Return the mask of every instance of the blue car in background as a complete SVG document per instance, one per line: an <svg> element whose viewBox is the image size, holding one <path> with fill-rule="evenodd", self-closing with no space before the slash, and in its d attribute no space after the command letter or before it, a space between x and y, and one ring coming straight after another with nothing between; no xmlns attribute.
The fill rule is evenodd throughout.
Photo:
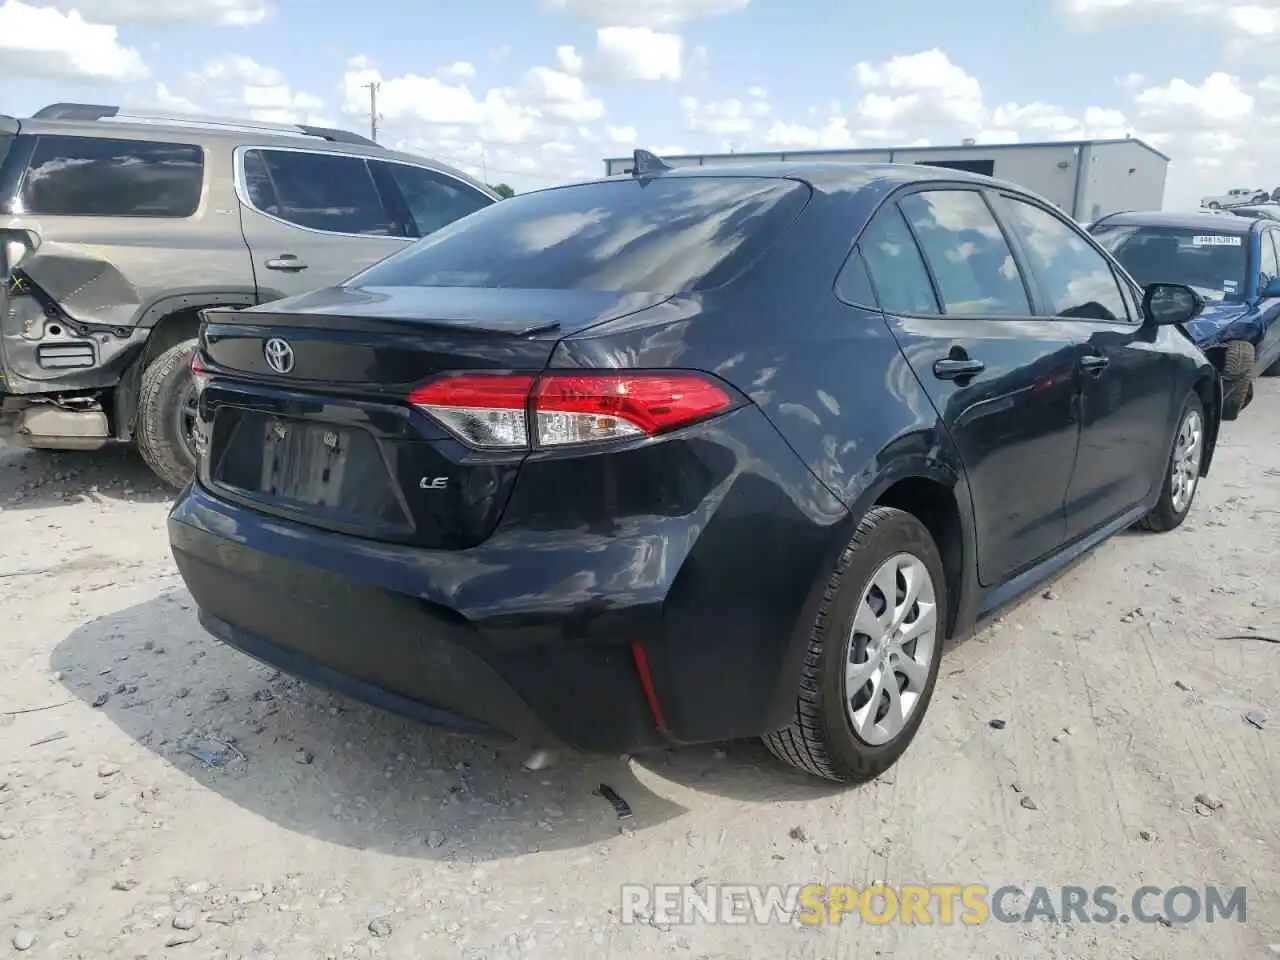
<svg viewBox="0 0 1280 960"><path fill-rule="evenodd" d="M1223 378L1223 419L1235 419L1253 397L1253 379L1259 375L1280 375L1280 221L1195 213L1127 212L1107 215L1090 224L1089 231L1141 285L1170 281L1193 287L1207 302L1203 312L1184 327L1214 364Z"/></svg>

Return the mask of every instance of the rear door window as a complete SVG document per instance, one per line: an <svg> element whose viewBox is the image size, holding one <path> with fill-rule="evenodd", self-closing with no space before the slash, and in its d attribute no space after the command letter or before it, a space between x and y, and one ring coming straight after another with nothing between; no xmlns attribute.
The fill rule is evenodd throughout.
<svg viewBox="0 0 1280 960"><path fill-rule="evenodd" d="M395 223L386 209L367 162L363 157L292 150L254 149L245 152L242 162L245 187L251 205L262 212L298 226L329 233L375 236L403 236L403 228Z"/></svg>
<svg viewBox="0 0 1280 960"><path fill-rule="evenodd" d="M1260 271L1260 288L1265 286L1280 275L1280 248L1277 244L1277 231L1269 229L1263 232L1260 238L1261 244L1260 256L1261 260Z"/></svg>
<svg viewBox="0 0 1280 960"><path fill-rule="evenodd" d="M912 234L897 206L891 204L882 210L862 233L859 243L881 309L887 313L914 315L937 315L940 311L931 279Z"/></svg>
<svg viewBox="0 0 1280 960"><path fill-rule="evenodd" d="M915 234L935 280L944 311L951 315L994 316L1031 316L1032 311L1027 292L1018 267L1001 229L980 193L972 190L938 190L911 194L901 200L900 205Z"/></svg>
<svg viewBox="0 0 1280 960"><path fill-rule="evenodd" d="M182 218L193 216L200 204L204 171L204 150L194 145L135 140L82 137L40 136L36 143L21 186L21 209L27 214L51 216Z"/></svg>
<svg viewBox="0 0 1280 960"><path fill-rule="evenodd" d="M1026 258L1030 269L1036 273L1053 314L1059 317L1116 322L1128 322L1128 312L1109 261L1072 227L1059 217L1039 207L1012 197L1001 196L1000 203L1015 231L1023 238Z"/></svg>
<svg viewBox="0 0 1280 960"><path fill-rule="evenodd" d="M386 172L404 200L414 229L411 235L417 237L426 236L462 217L495 203L493 199L462 181L432 170L403 163L371 161L371 165Z"/></svg>
<svg viewBox="0 0 1280 960"><path fill-rule="evenodd" d="M675 294L710 289L735 278L780 236L803 208L810 194L809 187L792 180L748 177L674 177L644 181L612 180L537 191L494 203L439 230L350 280L358 286L435 286L647 292Z"/></svg>

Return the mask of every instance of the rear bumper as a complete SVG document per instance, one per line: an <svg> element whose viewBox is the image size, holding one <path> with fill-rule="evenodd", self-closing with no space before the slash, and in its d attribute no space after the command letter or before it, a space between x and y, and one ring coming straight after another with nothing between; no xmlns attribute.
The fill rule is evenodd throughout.
<svg viewBox="0 0 1280 960"><path fill-rule="evenodd" d="M279 519L220 499L195 482L184 491L169 516L172 555L212 635L281 669L388 709L447 726L500 731L533 742L606 753L757 735L783 726L792 715L809 622L834 555L847 537L847 512L795 457L757 410L750 409L706 426L696 440L708 449L756 452L742 463L770 466L768 477L729 466L724 484L682 516L612 517L612 529L538 524L562 508L548 490L562 490L563 510L583 510L582 488L553 475L560 469L584 470L581 463L526 465L498 531L477 548L442 552L367 540Z"/></svg>
<svg viewBox="0 0 1280 960"><path fill-rule="evenodd" d="M294 675L377 706L430 723L463 730L498 732L543 745L562 744L596 753L668 744L651 717L628 644L561 644L552 649L536 642L519 646L493 642L452 611L404 592L361 582L288 558L279 537L287 535L280 523L262 524L253 533L254 548L224 538L178 519L170 519L169 530L174 559L199 608L200 621L209 633L239 650ZM190 516L207 494L189 493L174 512ZM231 507L244 531L245 512Z"/></svg>

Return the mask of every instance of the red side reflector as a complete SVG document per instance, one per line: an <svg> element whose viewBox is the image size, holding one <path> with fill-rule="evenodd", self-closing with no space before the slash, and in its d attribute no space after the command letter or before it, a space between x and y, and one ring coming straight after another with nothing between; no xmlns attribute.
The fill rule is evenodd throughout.
<svg viewBox="0 0 1280 960"><path fill-rule="evenodd" d="M633 640L630 645L632 654L645 698L652 717L657 727L664 731L668 728L656 691L651 670L646 651L642 643L637 640Z"/></svg>

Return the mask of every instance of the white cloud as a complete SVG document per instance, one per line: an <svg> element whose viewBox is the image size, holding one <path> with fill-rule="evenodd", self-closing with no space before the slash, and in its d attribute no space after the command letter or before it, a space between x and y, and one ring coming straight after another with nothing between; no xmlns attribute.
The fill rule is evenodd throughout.
<svg viewBox="0 0 1280 960"><path fill-rule="evenodd" d="M534 67L527 72L523 89L523 99L550 120L576 124L598 120L604 115L605 110L603 102L592 94L582 79L575 75L545 67Z"/></svg>
<svg viewBox="0 0 1280 960"><path fill-rule="evenodd" d="M437 72L438 78L447 81L474 79L477 74L476 68L471 63L464 61L458 61L440 68Z"/></svg>
<svg viewBox="0 0 1280 960"><path fill-rule="evenodd" d="M273 11L272 5L265 0L43 0L42 5L67 13L76 12L92 22L118 24L186 25L211 24L227 26L250 26L263 22Z"/></svg>
<svg viewBox="0 0 1280 960"><path fill-rule="evenodd" d="M747 7L749 0L544 0L544 7L550 11L570 14L599 26L617 26L665 28L695 20L719 16L739 11Z"/></svg>
<svg viewBox="0 0 1280 960"><path fill-rule="evenodd" d="M584 56L573 46L561 46L556 49L556 64L562 72L608 83L678 81L684 76L684 43L680 35L657 31L647 27L612 26L599 28L596 32L596 48L591 54Z"/></svg>
<svg viewBox="0 0 1280 960"><path fill-rule="evenodd" d="M474 89L465 77L451 82L443 77L458 73L445 68L426 75L385 76L364 56L350 61L342 80L339 105L349 127L366 121L369 107L368 82L379 82L380 141L394 147L431 156L494 182L506 182L518 190L599 173L599 147L587 149L597 138L589 126L605 117L605 105L582 78L569 71L578 68L569 48L562 48L556 55L557 67L538 66L526 71L516 85Z"/></svg>
<svg viewBox="0 0 1280 960"><path fill-rule="evenodd" d="M683 39L675 34L662 32L646 27L610 26L597 30L597 48L595 68L604 78L620 81L679 81L682 75Z"/></svg>
<svg viewBox="0 0 1280 960"><path fill-rule="evenodd" d="M720 101L702 101L691 95L682 96L678 102L684 129L690 132L747 138L759 130L759 122L771 112L769 102L749 94L746 99L732 98Z"/></svg>
<svg viewBox="0 0 1280 960"><path fill-rule="evenodd" d="M51 80L88 80L102 82L120 82L145 78L149 71L138 51L119 42L115 26L87 22L77 11L63 13L55 9L30 5L16 0L7 0L0 8L0 75Z"/></svg>
<svg viewBox="0 0 1280 960"><path fill-rule="evenodd" d="M821 148L955 144L969 136L979 144L1137 137L1172 156L1165 202L1170 209L1195 207L1201 195L1252 182L1272 188L1280 181L1280 73L1253 83L1221 71L1199 78L1175 79L1157 86L1136 73L1119 79L1113 99L1078 109L1043 101L988 103L978 79L938 49L893 57L882 63L859 63L851 73L857 93L853 107L836 103L810 108L808 122L796 123L785 116L767 126L751 123L744 100L705 104L686 97L679 106L687 131L739 136L738 149ZM1125 6L1125 0L1109 0L1114 7Z"/></svg>
<svg viewBox="0 0 1280 960"><path fill-rule="evenodd" d="M1274 0L1058 0L1070 21L1087 28L1098 29L1117 23L1150 20L1189 20L1216 26L1233 42L1233 46L1269 43L1280 37L1280 10Z"/></svg>
<svg viewBox="0 0 1280 960"><path fill-rule="evenodd" d="M201 68L182 77L173 88L163 84L158 86L156 98L162 105L170 101L170 108L184 113L183 104L198 105L202 111L235 116L244 115L263 123L309 123L333 125L325 114L325 105L319 96L293 88L278 69L264 65L243 54L228 54L208 60Z"/></svg>
<svg viewBox="0 0 1280 960"><path fill-rule="evenodd" d="M608 140L611 144L622 145L635 145L638 141L638 131L635 126L627 125L606 125L605 132Z"/></svg>
<svg viewBox="0 0 1280 960"><path fill-rule="evenodd" d="M845 149L855 147L856 141L847 119L843 117L833 116L817 127L802 124L786 123L779 121L771 125L765 134L763 143L769 148L816 149Z"/></svg>
<svg viewBox="0 0 1280 960"><path fill-rule="evenodd" d="M865 93L858 108L864 117L876 126L893 129L912 123L925 123L976 128L982 121L983 107L981 87L977 79L953 63L941 49L934 48L920 53L894 57L880 65L861 61L854 69L854 76Z"/></svg>

